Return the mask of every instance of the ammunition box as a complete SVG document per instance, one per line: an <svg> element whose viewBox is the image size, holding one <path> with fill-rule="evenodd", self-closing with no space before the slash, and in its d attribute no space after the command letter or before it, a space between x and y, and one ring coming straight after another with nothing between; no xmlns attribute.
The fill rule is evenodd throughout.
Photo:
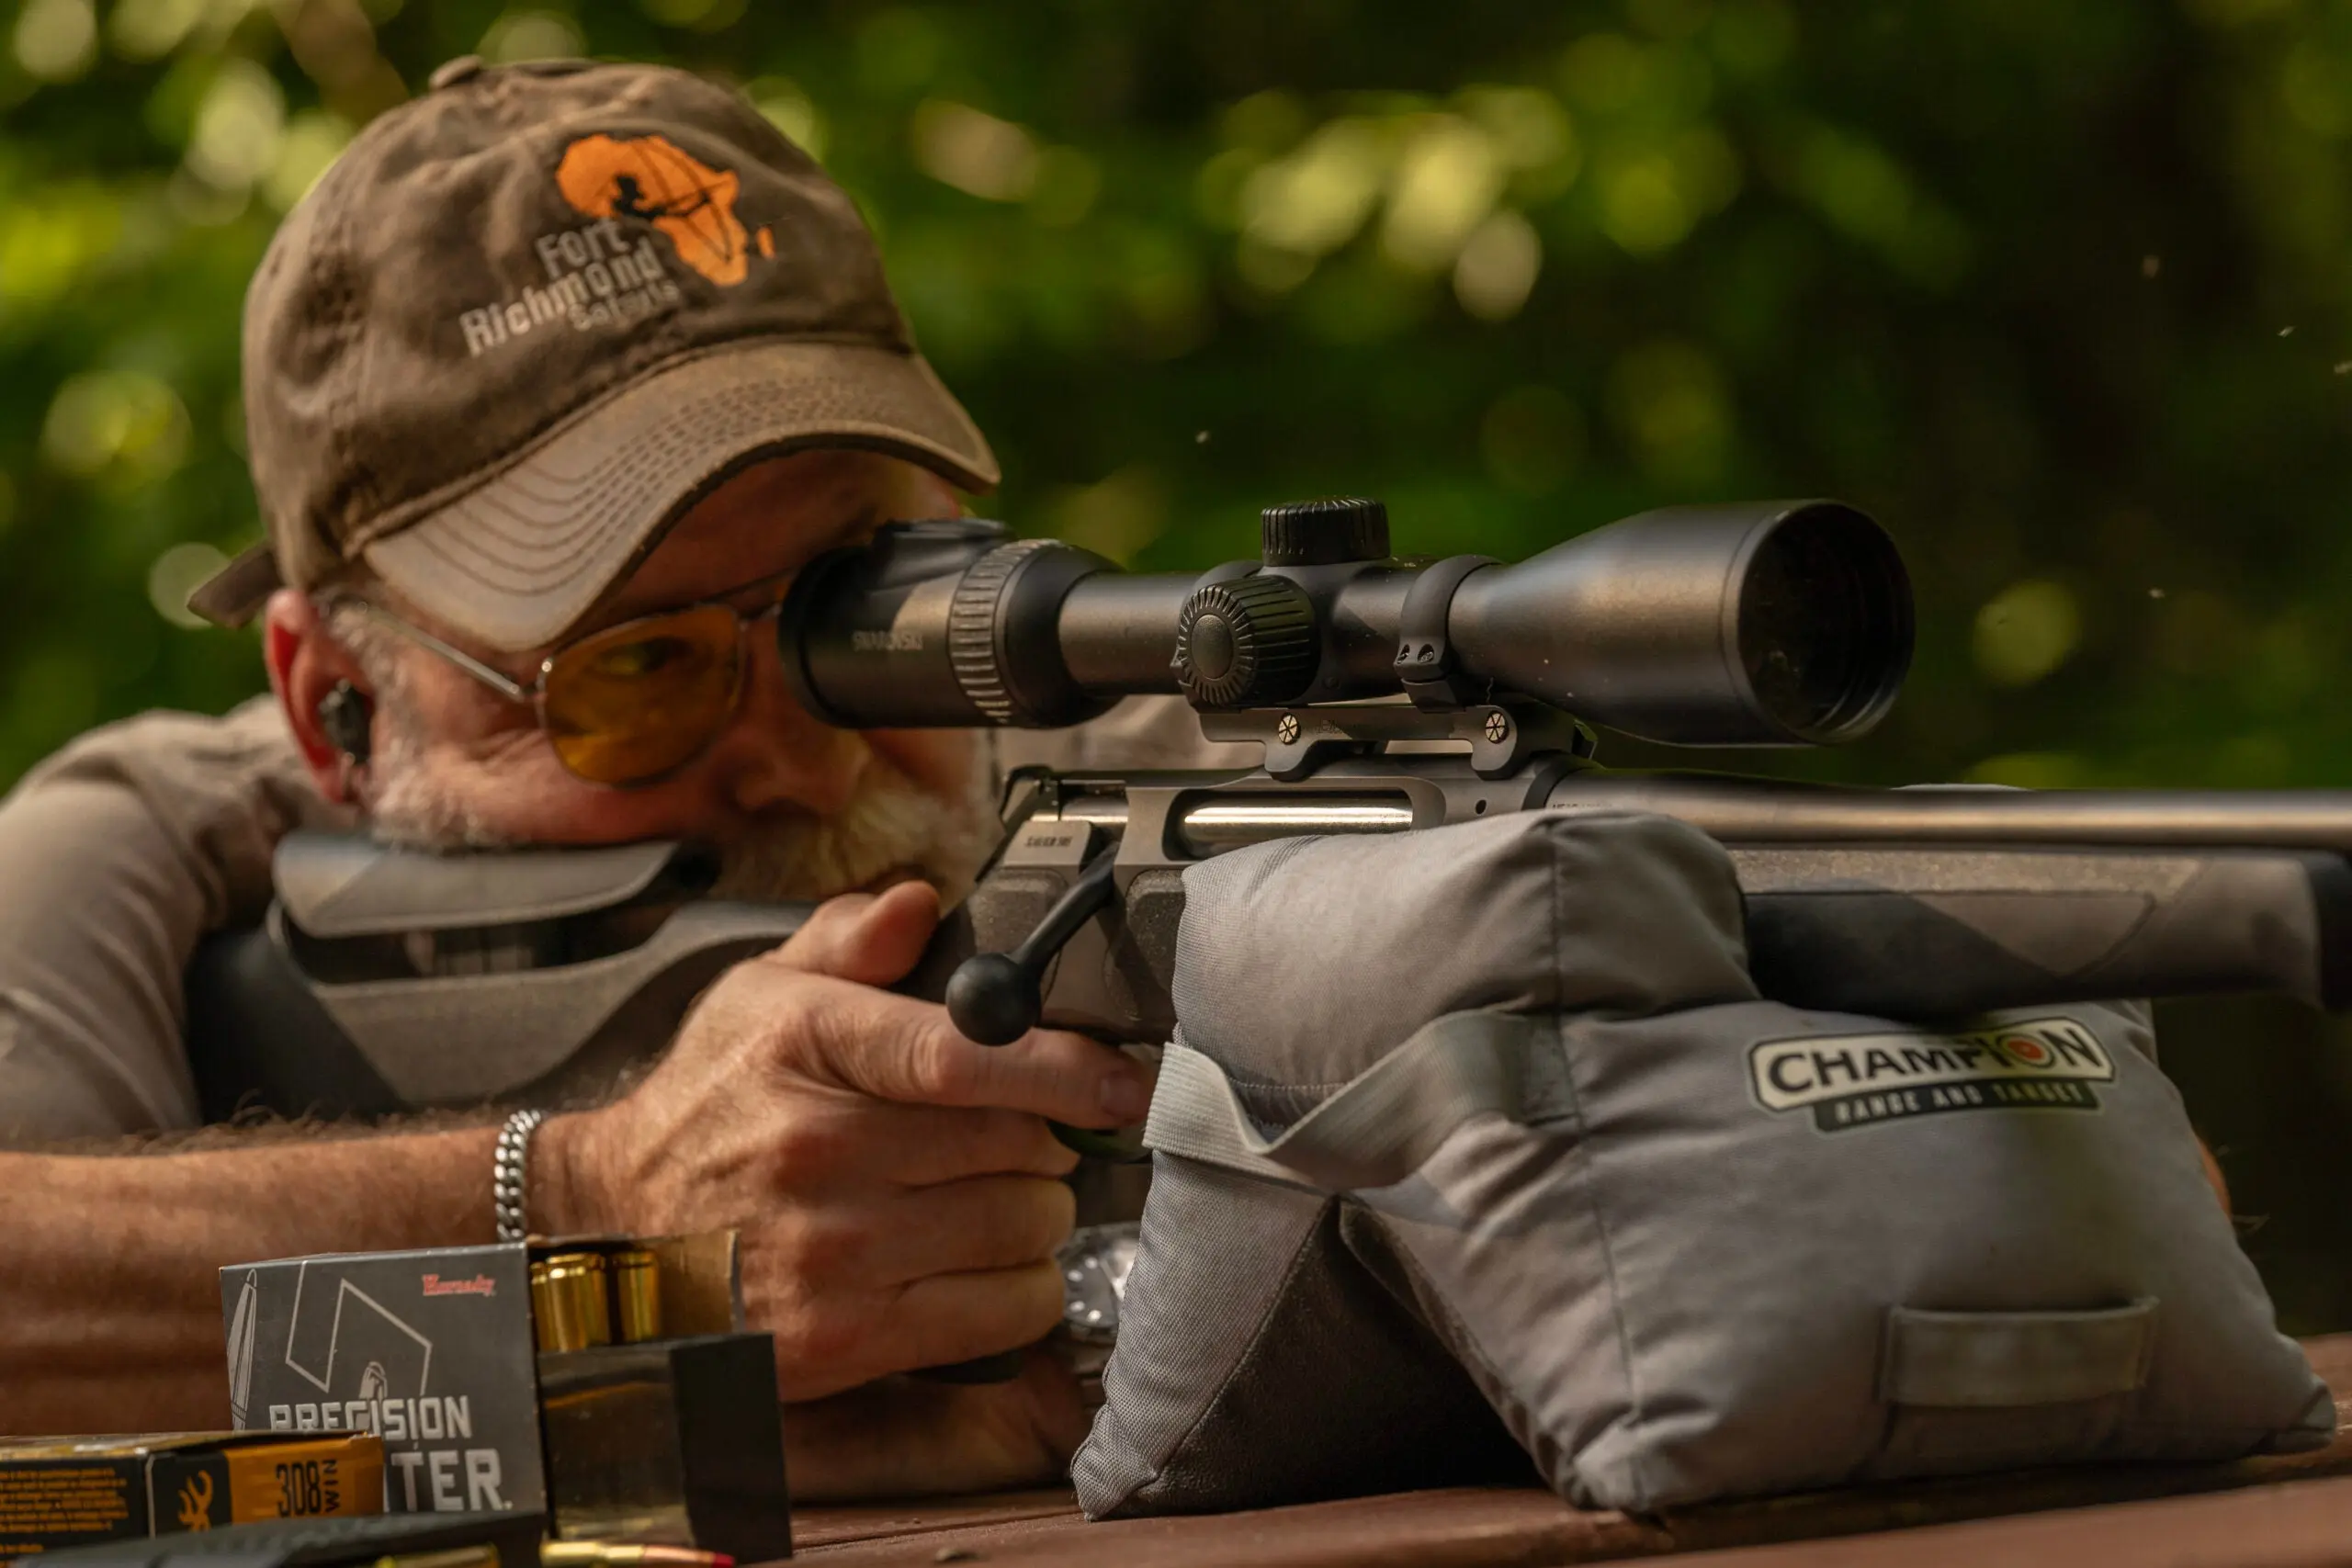
<svg viewBox="0 0 2352 1568"><path fill-rule="evenodd" d="M0 1443L0 1560L123 1539L190 1531L266 1519L372 1515L382 1512L384 1454L380 1440L369 1434L246 1432L24 1439Z"/></svg>
<svg viewBox="0 0 2352 1568"><path fill-rule="evenodd" d="M686 1545L728 1553L741 1562L769 1562L791 1555L789 1508L773 1341L767 1334L721 1334L542 1354L538 1365L550 1494L559 1536Z"/></svg>

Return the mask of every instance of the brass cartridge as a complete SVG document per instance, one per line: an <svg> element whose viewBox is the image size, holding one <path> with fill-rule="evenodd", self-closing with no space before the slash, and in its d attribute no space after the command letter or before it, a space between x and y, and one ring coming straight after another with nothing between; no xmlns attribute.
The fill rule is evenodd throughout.
<svg viewBox="0 0 2352 1568"><path fill-rule="evenodd" d="M532 1265L532 1297L537 1345L542 1351L570 1351L611 1344L612 1318L608 1298L610 1271L604 1258L593 1252L562 1253Z"/></svg>
<svg viewBox="0 0 2352 1568"><path fill-rule="evenodd" d="M662 1337L662 1329L659 1267L654 1254L645 1248L629 1248L615 1252L610 1258L616 1326L619 1343L639 1343Z"/></svg>

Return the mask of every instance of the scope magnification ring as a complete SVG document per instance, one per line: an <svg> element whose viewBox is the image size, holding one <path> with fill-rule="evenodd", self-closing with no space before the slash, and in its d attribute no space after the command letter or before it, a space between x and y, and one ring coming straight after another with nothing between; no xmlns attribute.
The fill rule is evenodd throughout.
<svg viewBox="0 0 2352 1568"><path fill-rule="evenodd" d="M1009 725L1018 721L1020 709L1000 667L997 633L1000 605L1004 588L1017 568L1035 551L1054 547L1055 540L1026 539L1010 542L989 552L968 569L956 587L949 612L946 641L951 669L967 699L993 723Z"/></svg>
<svg viewBox="0 0 2352 1568"><path fill-rule="evenodd" d="M1260 575L1204 586L1188 597L1178 616L1174 671L1188 697L1197 705L1217 709L1288 703L1304 692L1311 681L1320 655L1315 611L1304 591L1286 578Z"/></svg>

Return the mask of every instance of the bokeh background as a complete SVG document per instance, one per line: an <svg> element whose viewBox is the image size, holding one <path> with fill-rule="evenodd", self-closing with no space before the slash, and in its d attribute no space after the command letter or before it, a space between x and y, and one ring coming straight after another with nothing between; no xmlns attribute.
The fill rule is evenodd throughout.
<svg viewBox="0 0 2352 1568"><path fill-rule="evenodd" d="M354 132L451 56L605 55L672 61L736 82L863 204L924 346L991 434L1008 472L1000 514L1147 568L1197 567L1250 551L1261 502L1340 490L1385 497L1403 548L1515 555L1666 500L1832 493L1872 510L1905 546L1923 606L1920 660L1904 705L1873 739L1840 753L1744 755L1739 765L1876 782L1962 778L2034 784L2352 784L2352 723L2344 712L2352 571L2352 6L2344 0L1913 0L1883 6L1758 0L982 0L932 7L806 0L9 0L0 54L0 781L89 725L157 704L218 710L261 685L253 640L191 626L180 597L258 529L241 457L236 325L244 282L278 220ZM2352 1325L2352 1050L2336 1029L2289 1007L2221 1001L2169 1010L2167 1060L2223 1160L2290 1328Z"/></svg>

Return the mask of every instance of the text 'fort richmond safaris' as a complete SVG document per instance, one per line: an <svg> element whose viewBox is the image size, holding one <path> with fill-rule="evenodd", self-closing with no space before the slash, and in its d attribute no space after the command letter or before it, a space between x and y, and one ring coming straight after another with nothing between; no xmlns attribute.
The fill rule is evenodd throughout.
<svg viewBox="0 0 2352 1568"><path fill-rule="evenodd" d="M650 238L629 239L619 221L608 218L579 228L539 236L534 245L549 278L545 288L526 285L513 299L463 312L458 320L470 355L477 356L541 327L563 323L579 332L630 324L678 305L684 297L667 272Z"/></svg>
<svg viewBox="0 0 2352 1568"><path fill-rule="evenodd" d="M470 356L479 356L549 325L564 323L577 331L623 329L684 302L670 266L682 265L722 289L745 281L752 257L774 258L775 239L767 226L750 230L734 210L741 182L733 171L704 163L662 136L622 137L595 134L576 139L565 149L552 182L563 201L589 222L543 232L532 243L546 279L493 303L461 312L458 321ZM672 248L673 260L665 263L653 242L657 234Z"/></svg>

